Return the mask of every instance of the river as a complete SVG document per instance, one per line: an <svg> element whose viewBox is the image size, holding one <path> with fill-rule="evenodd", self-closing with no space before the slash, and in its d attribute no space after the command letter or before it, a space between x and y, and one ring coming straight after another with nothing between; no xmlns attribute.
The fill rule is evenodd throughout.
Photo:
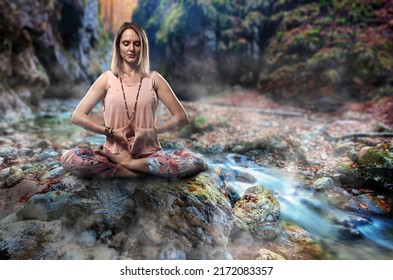
<svg viewBox="0 0 393 280"><path fill-rule="evenodd" d="M274 191L280 203L282 218L295 224L305 229L316 237L321 240L324 249L332 259L393 259L393 221L377 216L347 211L337 208L326 203L326 197L322 194L304 187L295 174L289 173L283 170L261 167L245 156L230 154L222 154L218 155L203 155L210 166L210 170L220 169L226 172L238 172L250 174L256 179L256 183L249 183L234 181L230 182L235 188L240 197L248 187L256 184L264 186ZM95 145L102 145L105 136L90 134L70 123L71 111L77 105L77 101L48 101L43 108L45 109L38 118L24 124L20 128L36 133L41 137L49 140L58 145L67 142L89 142ZM97 108L97 112L101 109Z"/></svg>

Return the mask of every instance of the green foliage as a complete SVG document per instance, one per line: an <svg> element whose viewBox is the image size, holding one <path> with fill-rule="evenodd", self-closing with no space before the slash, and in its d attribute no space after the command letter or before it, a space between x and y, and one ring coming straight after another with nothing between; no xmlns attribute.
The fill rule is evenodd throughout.
<svg viewBox="0 0 393 280"><path fill-rule="evenodd" d="M147 28L156 35L155 44L168 44L173 51L181 50L183 36L187 34L188 12L191 7L197 6L203 13L203 21L209 30L215 32L217 49L219 53L235 54L240 57L249 52L251 44L258 44L262 51L260 80L287 80L280 85L302 83L295 80L306 77L312 77L326 81L332 85L353 85L353 78L358 78L367 83L378 81L385 84L392 80L393 64L393 53L392 32L387 25L383 26L376 10L384 7L384 0L321 0L306 4L296 3L296 1L283 0L272 3L270 9L266 9L267 2L263 0L248 1L238 0L201 0L197 1L189 0L178 1L163 0L161 1L140 1L140 8L149 4L150 14L144 18ZM288 8L289 3L294 4L295 8ZM276 14L269 14L273 9Z"/></svg>
<svg viewBox="0 0 393 280"><path fill-rule="evenodd" d="M335 13L341 14L343 18L345 17L348 21L355 22L361 22L365 18L371 18L375 17L374 9L379 8L384 1L382 0L359 0L355 1L351 0L332 0L332 8Z"/></svg>
<svg viewBox="0 0 393 280"><path fill-rule="evenodd" d="M169 14L164 18L164 22L161 25L161 29L157 32L156 36L157 42L162 43L166 43L168 40L169 34L177 31L180 21L180 20L184 13L184 11L181 4L173 3L171 7L169 9Z"/></svg>

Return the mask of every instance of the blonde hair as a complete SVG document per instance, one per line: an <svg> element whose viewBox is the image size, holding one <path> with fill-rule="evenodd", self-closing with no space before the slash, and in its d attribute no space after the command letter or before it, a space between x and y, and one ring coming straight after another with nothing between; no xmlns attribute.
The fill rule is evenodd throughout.
<svg viewBox="0 0 393 280"><path fill-rule="evenodd" d="M113 74L117 76L122 73L124 73L123 65L123 61L120 52L120 40L122 35L125 30L130 29L134 30L138 35L140 39L141 43L141 55L139 56L138 67L138 71L140 75L144 77L150 75L150 69L149 52L148 39L146 34L142 27L141 27L135 23L131 22L124 22L118 31L113 43L113 49L111 65L111 70Z"/></svg>

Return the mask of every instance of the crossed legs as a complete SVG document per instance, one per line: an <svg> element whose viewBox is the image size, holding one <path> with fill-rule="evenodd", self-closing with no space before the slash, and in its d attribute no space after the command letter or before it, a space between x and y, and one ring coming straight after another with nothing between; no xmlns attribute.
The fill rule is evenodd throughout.
<svg viewBox="0 0 393 280"><path fill-rule="evenodd" d="M118 154L114 154L104 150L100 150L95 152L88 148L78 148L80 149L71 150L64 152L61 158L61 162L64 169L75 175L83 177L109 178L116 177L136 177L145 174L152 174L160 177L171 178L177 177L178 178L193 176L207 169L207 164L199 157L187 151L178 151L170 152L160 151L152 154L145 158L136 159L132 158L130 154L126 152Z"/></svg>

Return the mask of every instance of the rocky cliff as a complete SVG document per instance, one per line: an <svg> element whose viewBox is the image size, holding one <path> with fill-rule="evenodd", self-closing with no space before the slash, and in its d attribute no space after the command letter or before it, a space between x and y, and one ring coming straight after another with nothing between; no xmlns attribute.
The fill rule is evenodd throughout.
<svg viewBox="0 0 393 280"><path fill-rule="evenodd" d="M0 45L0 94L1 98L0 105L1 118L7 121L13 120L17 117L29 117L32 112L31 108L38 104L43 95L60 98L80 95L86 88L93 77L92 69L100 67L89 59L92 55L91 51L94 46L102 43L102 34L100 35L100 24L98 14L98 2L93 0L81 1L83 0L27 1L20 0L14 1L5 0L0 2L0 32L2 39Z"/></svg>
<svg viewBox="0 0 393 280"><path fill-rule="evenodd" d="M362 99L393 94L391 73L393 72L393 1L370 0L344 1L295 0L273 1L268 0L254 1L182 1L162 0L162 1L142 1L134 13L133 19L147 29L156 66L168 76L180 96L190 99L211 94L221 82L251 86L257 85L264 93L269 93L278 100L301 101L296 103L315 109L322 109L321 103L328 109L335 106L346 98Z"/></svg>

